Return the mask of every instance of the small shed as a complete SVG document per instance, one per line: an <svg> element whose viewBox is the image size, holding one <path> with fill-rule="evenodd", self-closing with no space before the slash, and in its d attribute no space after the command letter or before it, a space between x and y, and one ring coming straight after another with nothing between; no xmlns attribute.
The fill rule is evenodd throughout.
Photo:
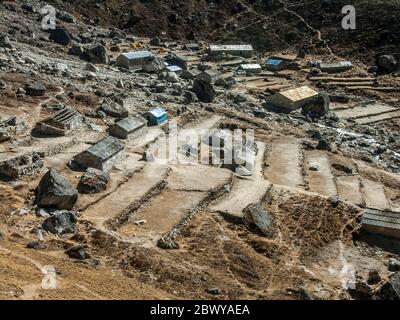
<svg viewBox="0 0 400 320"><path fill-rule="evenodd" d="M391 211L372 208L366 208L364 211L361 223L362 225L362 230L373 234L377 234L389 237L400 238L400 212Z"/></svg>
<svg viewBox="0 0 400 320"><path fill-rule="evenodd" d="M216 56L224 54L227 54L249 58L252 56L254 51L252 46L250 45L210 45L209 48L209 55L212 56Z"/></svg>
<svg viewBox="0 0 400 320"><path fill-rule="evenodd" d="M271 96L266 98L266 102L271 106L277 108L281 111L286 112L290 112L301 108L311 100L316 97L317 97L319 93L311 88L307 86L303 86L298 88L287 90L282 91Z"/></svg>
<svg viewBox="0 0 400 320"><path fill-rule="evenodd" d="M130 69L141 68L146 59L153 57L153 54L149 51L144 51L146 50L142 51L132 51L124 53L123 53L117 57L116 61L118 66L126 69Z"/></svg>
<svg viewBox="0 0 400 320"><path fill-rule="evenodd" d="M162 108L160 107L156 107L158 108L151 109L147 114L147 119L150 125L158 125L168 120L168 115L166 111Z"/></svg>
<svg viewBox="0 0 400 320"><path fill-rule="evenodd" d="M126 139L133 136L137 136L144 133L146 128L147 122L143 117L128 117L119 121L109 128L109 133L113 136L122 139Z"/></svg>
<svg viewBox="0 0 400 320"><path fill-rule="evenodd" d="M322 72L333 73L338 73L347 71L352 69L354 67L353 66L352 62L348 61L339 61L341 62L327 63L320 63L319 66Z"/></svg>
<svg viewBox="0 0 400 320"><path fill-rule="evenodd" d="M239 66L239 70L242 70L246 72L246 74L256 74L261 73L262 69L262 67L258 64L242 64Z"/></svg>
<svg viewBox="0 0 400 320"><path fill-rule="evenodd" d="M119 162L123 160L125 154L124 151L124 143L118 139L112 136L108 136L91 147L81 153L77 155L73 158L74 162L78 164L81 168L93 168L101 170L105 172L109 171Z"/></svg>
<svg viewBox="0 0 400 320"><path fill-rule="evenodd" d="M43 121L37 123L35 127L35 131L46 135L61 136L65 136L71 131L80 128L83 124L84 116L76 110L72 108L64 107L52 116L48 118Z"/></svg>
<svg viewBox="0 0 400 320"><path fill-rule="evenodd" d="M266 69L270 71L277 71L282 70L282 69L284 66L285 65L283 60L282 59L268 58L265 63Z"/></svg>

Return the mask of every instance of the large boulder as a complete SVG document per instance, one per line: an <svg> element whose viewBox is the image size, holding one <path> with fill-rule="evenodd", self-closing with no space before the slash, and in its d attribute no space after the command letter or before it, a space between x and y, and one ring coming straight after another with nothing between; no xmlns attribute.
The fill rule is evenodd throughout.
<svg viewBox="0 0 400 320"><path fill-rule="evenodd" d="M380 71L387 73L391 73L396 71L398 67L397 61L393 55L382 55L378 57L376 63Z"/></svg>
<svg viewBox="0 0 400 320"><path fill-rule="evenodd" d="M109 179L109 174L100 170L92 168L88 168L86 172L82 177L78 185L78 191L82 194L92 194L101 192L106 190Z"/></svg>
<svg viewBox="0 0 400 320"><path fill-rule="evenodd" d="M48 208L53 208L61 210L71 210L77 201L78 197L78 193L77 189L72 186L65 178L52 169L50 169L43 177L35 191L35 202L39 207Z"/></svg>
<svg viewBox="0 0 400 320"><path fill-rule="evenodd" d="M84 260L90 258L90 256L86 251L83 245L79 244L78 244L66 250L65 252L69 257L73 259Z"/></svg>
<svg viewBox="0 0 400 320"><path fill-rule="evenodd" d="M46 91L46 87L42 84L41 83L33 82L34 83L30 83L26 84L25 89L27 95L32 96L42 96L44 95Z"/></svg>
<svg viewBox="0 0 400 320"><path fill-rule="evenodd" d="M400 272L397 272L385 283L381 287L378 292L378 297L383 300L400 300Z"/></svg>
<svg viewBox="0 0 400 320"><path fill-rule="evenodd" d="M305 104L302 108L302 114L306 116L309 115L312 117L322 117L326 115L329 111L330 100L329 95L325 92L320 92L317 97L316 97Z"/></svg>
<svg viewBox="0 0 400 320"><path fill-rule="evenodd" d="M93 46L89 48L85 51L85 58L90 62L96 64L109 64L109 58L107 53L107 49L102 45L98 44Z"/></svg>
<svg viewBox="0 0 400 320"><path fill-rule="evenodd" d="M42 228L47 231L53 234L57 234L74 233L76 230L76 218L74 214L69 211L64 210L60 211L57 211L51 216L45 220L42 224Z"/></svg>
<svg viewBox="0 0 400 320"><path fill-rule="evenodd" d="M196 94L199 100L206 103L212 103L214 100L216 96L216 92L214 88L213 84L210 83L206 81L199 79L195 79L193 85L192 91Z"/></svg>
<svg viewBox="0 0 400 320"><path fill-rule="evenodd" d="M75 43L69 48L68 53L68 54L76 56L83 56L85 53L84 47L82 45Z"/></svg>
<svg viewBox="0 0 400 320"><path fill-rule="evenodd" d="M70 23L74 23L76 22L76 18L71 14L65 11L58 11L56 15L57 18L65 22Z"/></svg>
<svg viewBox="0 0 400 320"><path fill-rule="evenodd" d="M129 116L127 109L123 106L119 104L112 100L107 99L105 100L104 100L98 111L102 111L107 115L111 117L120 118L125 118Z"/></svg>
<svg viewBox="0 0 400 320"><path fill-rule="evenodd" d="M256 227L257 230L261 232L264 236L268 237L272 237L274 233L274 221L272 216L258 203L254 204L248 206L244 211L244 219L247 224L251 227Z"/></svg>
<svg viewBox="0 0 400 320"><path fill-rule="evenodd" d="M13 47L7 35L5 34L0 34L0 48L5 48L12 49Z"/></svg>
<svg viewBox="0 0 400 320"><path fill-rule="evenodd" d="M163 60L161 58L155 57L154 56L147 59L146 60L143 64L142 67L143 71L149 73L157 73L162 71L165 70L166 67Z"/></svg>
<svg viewBox="0 0 400 320"><path fill-rule="evenodd" d="M51 40L58 44L63 45L68 45L71 41L71 37L68 31L63 28L58 27L55 29L50 30L49 40Z"/></svg>

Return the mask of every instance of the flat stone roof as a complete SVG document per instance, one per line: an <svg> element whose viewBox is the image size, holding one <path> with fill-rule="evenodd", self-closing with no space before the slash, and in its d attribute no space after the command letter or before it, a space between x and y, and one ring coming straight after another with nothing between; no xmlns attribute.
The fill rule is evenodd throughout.
<svg viewBox="0 0 400 320"><path fill-rule="evenodd" d="M104 161L108 159L117 153L123 150L124 148L124 143L115 137L109 136L108 137L102 140L85 151L84 152L91 154L96 157Z"/></svg>
<svg viewBox="0 0 400 320"><path fill-rule="evenodd" d="M304 99L307 99L312 97L318 95L318 92L314 90L307 86L303 86L298 88L282 91L279 94L293 101L293 102L300 101Z"/></svg>

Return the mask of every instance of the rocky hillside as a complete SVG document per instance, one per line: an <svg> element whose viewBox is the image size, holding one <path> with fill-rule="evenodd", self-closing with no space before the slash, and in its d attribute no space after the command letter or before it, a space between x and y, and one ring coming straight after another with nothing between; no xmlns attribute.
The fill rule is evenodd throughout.
<svg viewBox="0 0 400 320"><path fill-rule="evenodd" d="M280 0L245 0L241 1L221 0L214 1L206 0L143 0L139 1L129 0L117 0L105 1L93 0L83 1L73 0L66 2L58 0L53 0L52 3L79 16L88 23L114 26L138 35L149 36L158 36L164 32L169 38L192 40L227 40L238 39L254 44L258 49L269 50L305 46L312 50L328 44L337 54L359 56L368 62L378 53L400 53L400 21L395 13L400 11L400 1L351 1L356 10L357 18L357 30L342 30L341 21L344 16L341 12L343 6L348 5L350 1L336 0L288 1ZM320 31L322 41L318 40L318 31Z"/></svg>

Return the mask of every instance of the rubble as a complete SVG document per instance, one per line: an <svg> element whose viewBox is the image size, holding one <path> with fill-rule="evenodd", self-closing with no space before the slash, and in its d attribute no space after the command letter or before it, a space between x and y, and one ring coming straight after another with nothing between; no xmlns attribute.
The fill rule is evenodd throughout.
<svg viewBox="0 0 400 320"><path fill-rule="evenodd" d="M60 175L54 170L50 169L43 177L35 190L35 202L38 207L47 208L53 208L61 210L71 210L74 206L77 201L78 197L78 192L64 177Z"/></svg>
<svg viewBox="0 0 400 320"><path fill-rule="evenodd" d="M18 135L23 134L29 129L27 123L23 120L19 119L15 116L13 116L5 120L0 120L0 143L14 139L18 136Z"/></svg>

